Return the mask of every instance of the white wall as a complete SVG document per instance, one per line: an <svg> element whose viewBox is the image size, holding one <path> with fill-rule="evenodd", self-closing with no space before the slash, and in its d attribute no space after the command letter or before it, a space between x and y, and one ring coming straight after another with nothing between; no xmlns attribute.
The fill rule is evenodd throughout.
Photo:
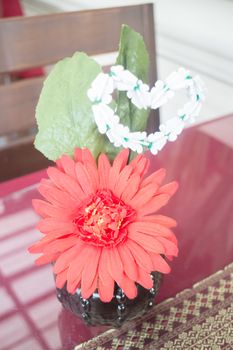
<svg viewBox="0 0 233 350"><path fill-rule="evenodd" d="M208 119L233 112L233 6L233 2L226 0L156 0L157 8L155 13L156 23L159 72L160 76L165 76L178 65L184 66L201 75L207 86L207 98L202 111L202 116L201 120ZM164 118L168 117L173 106L165 108Z"/></svg>

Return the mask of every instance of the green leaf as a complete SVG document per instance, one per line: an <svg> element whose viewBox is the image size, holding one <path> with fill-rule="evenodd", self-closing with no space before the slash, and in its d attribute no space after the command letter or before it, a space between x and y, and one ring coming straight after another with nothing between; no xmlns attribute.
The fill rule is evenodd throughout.
<svg viewBox="0 0 233 350"><path fill-rule="evenodd" d="M112 160L120 149L113 146L108 140L106 136L100 134L95 123L92 110L92 105L87 96L87 92L92 82L101 70L101 67L92 59L83 53L75 53L72 58L67 58L57 63L54 68L45 81L37 107L36 112L36 117L39 130L35 140L35 147L51 160L56 160L63 154L73 155L75 147L88 147L92 153L95 158L102 152L106 152ZM117 64L121 64L132 72L140 79L147 83L149 60L147 51L142 37L127 26L123 26L121 36L119 55L117 60ZM129 126L132 131L145 129L149 111L141 110L137 109L129 100L124 92L119 92L117 100L117 110L122 123Z"/></svg>
<svg viewBox="0 0 233 350"><path fill-rule="evenodd" d="M116 63L123 66L124 68L129 70L145 83L149 82L148 81L149 61L149 56L142 36L127 25L122 26L122 27L118 58ZM131 103L127 96L125 92L119 92L117 100L117 112L119 116L122 123L129 126L131 131L140 131L145 130L147 121L149 114L149 110L139 109Z"/></svg>
<svg viewBox="0 0 233 350"><path fill-rule="evenodd" d="M67 58L57 63L45 81L36 110L36 115L39 131L35 140L35 147L51 160L56 160L63 154L73 155L74 147L88 147L95 158L103 150L107 139L99 133L94 120L91 108L91 103L87 96L87 92L92 82L101 70L101 67L92 59L83 53L76 53L71 58Z"/></svg>

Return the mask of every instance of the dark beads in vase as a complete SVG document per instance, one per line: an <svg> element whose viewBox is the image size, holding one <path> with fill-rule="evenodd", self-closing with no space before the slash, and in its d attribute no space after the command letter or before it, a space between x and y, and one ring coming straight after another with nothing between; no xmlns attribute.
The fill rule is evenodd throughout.
<svg viewBox="0 0 233 350"><path fill-rule="evenodd" d="M65 285L62 289L57 289L57 295L58 299L62 304L64 308L69 310L77 316L82 318L86 324L92 326L103 325L107 325L115 327L119 327L124 323L142 315L149 308L153 306L155 296L156 296L161 280L161 274L157 272L153 272L151 276L153 280L153 287L149 290L144 288L140 285L136 284L138 292L137 297L133 299L128 298L120 287L115 282L114 295L110 303L101 302L98 292L96 290L88 300L82 298L79 288L74 295L67 292Z"/></svg>

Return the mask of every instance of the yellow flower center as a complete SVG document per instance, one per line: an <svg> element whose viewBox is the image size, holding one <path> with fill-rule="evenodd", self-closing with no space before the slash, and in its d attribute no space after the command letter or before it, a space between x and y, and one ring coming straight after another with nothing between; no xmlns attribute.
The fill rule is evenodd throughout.
<svg viewBox="0 0 233 350"><path fill-rule="evenodd" d="M134 220L135 214L135 210L126 204L120 199L115 196L110 190L100 190L88 201L89 202L80 209L78 214L74 221L78 229L81 239L94 245L111 247L117 245L126 239L127 235L127 225Z"/></svg>

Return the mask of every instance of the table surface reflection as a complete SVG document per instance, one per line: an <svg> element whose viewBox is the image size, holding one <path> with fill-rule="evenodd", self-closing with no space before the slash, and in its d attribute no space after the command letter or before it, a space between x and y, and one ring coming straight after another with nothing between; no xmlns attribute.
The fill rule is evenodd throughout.
<svg viewBox="0 0 233 350"><path fill-rule="evenodd" d="M167 170L167 180L178 180L180 185L179 190L166 208L160 212L175 218L178 222L178 226L175 231L179 241L180 254L172 263L172 273L166 276L157 298L157 302L173 296L178 292L191 286L198 281L222 268L233 260L233 135L233 116L229 116L185 130L176 143L170 143L157 157L148 156L151 160L151 171L164 166ZM82 322L67 311L63 310L56 298L51 266L36 267L33 263L35 257L27 253L27 247L39 238L40 234L33 228L39 219L31 207L31 199L39 197L36 188L40 178L46 176L44 170L0 185L1 198L0 203L0 339L1 349L28 350L71 349L75 346L103 332L106 328L88 328Z"/></svg>

